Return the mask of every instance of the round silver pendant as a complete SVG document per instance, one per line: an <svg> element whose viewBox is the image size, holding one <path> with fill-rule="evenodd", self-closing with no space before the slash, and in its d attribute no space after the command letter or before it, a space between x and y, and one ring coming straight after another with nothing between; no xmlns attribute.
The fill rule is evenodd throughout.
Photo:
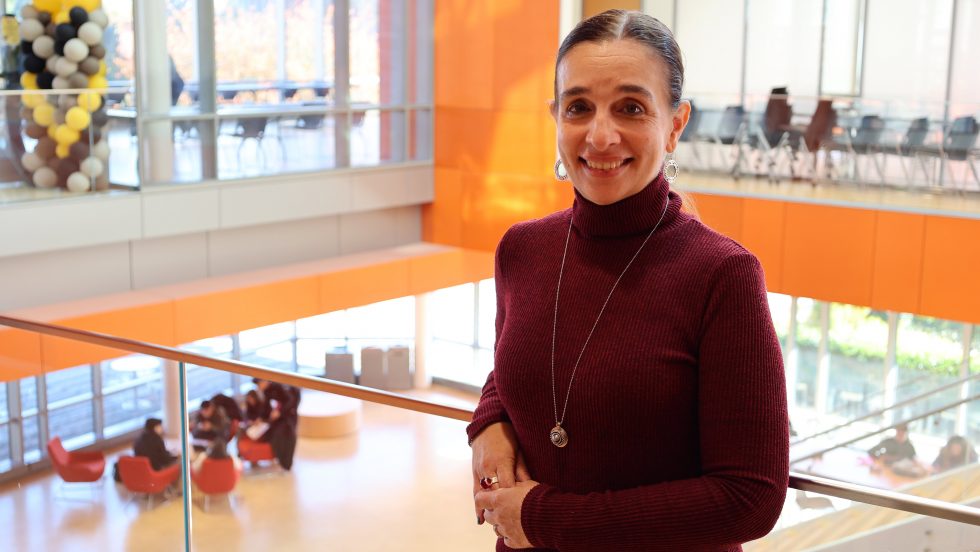
<svg viewBox="0 0 980 552"><path fill-rule="evenodd" d="M551 431L549 437L552 443L557 447L561 448L565 447L568 443L568 437L567 433L560 425L556 425Z"/></svg>

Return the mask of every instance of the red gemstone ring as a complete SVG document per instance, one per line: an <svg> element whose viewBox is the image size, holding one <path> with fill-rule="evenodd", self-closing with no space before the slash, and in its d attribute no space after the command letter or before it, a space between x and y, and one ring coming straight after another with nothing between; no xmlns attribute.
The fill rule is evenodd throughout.
<svg viewBox="0 0 980 552"><path fill-rule="evenodd" d="M491 489L493 485L498 484L498 477L495 475L490 477L485 477L480 480L480 484L483 489Z"/></svg>

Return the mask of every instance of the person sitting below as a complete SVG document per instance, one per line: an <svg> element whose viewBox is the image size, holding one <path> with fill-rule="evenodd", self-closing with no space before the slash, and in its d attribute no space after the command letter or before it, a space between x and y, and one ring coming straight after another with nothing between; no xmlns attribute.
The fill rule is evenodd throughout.
<svg viewBox="0 0 980 552"><path fill-rule="evenodd" d="M265 405L260 398L259 393L255 390L251 390L246 394L245 401L245 407L240 432L240 437L244 437L256 441L260 441L268 429L268 414L265 410Z"/></svg>
<svg viewBox="0 0 980 552"><path fill-rule="evenodd" d="M268 421L269 427L260 440L268 441L281 467L287 471L291 469L297 441L296 426L298 419L298 406L300 398L300 391L295 388L266 380L254 378L261 404L262 418Z"/></svg>
<svg viewBox="0 0 980 552"><path fill-rule="evenodd" d="M956 435L949 438L948 442L944 445L933 463L933 470L937 473L978 461L978 454L964 437Z"/></svg>
<svg viewBox="0 0 980 552"><path fill-rule="evenodd" d="M914 460L916 453L915 449L908 436L908 425L903 423L895 427L895 436L887 438L868 450L868 454L873 458L881 461L886 465L891 465L898 461L906 459L910 460Z"/></svg>
<svg viewBox="0 0 980 552"><path fill-rule="evenodd" d="M211 442L220 437L225 436L229 425L227 418L222 410L218 409L216 405L211 401L205 400L201 404L194 421L191 426L192 435L195 440Z"/></svg>
<svg viewBox="0 0 980 552"><path fill-rule="evenodd" d="M199 473L203 465L205 460L209 458L219 460L230 458L236 470L242 472L242 465L240 459L229 454L227 450L227 444L225 440L221 438L216 438L208 448L205 453L197 456L192 463L191 469L194 474Z"/></svg>
<svg viewBox="0 0 980 552"><path fill-rule="evenodd" d="M225 440L229 441L235 436L230 433L235 421L240 425L243 421L243 415L240 407L234 398L219 393L215 395L210 399L211 403L215 405L219 411L222 411L228 421L228 431L226 431Z"/></svg>
<svg viewBox="0 0 980 552"><path fill-rule="evenodd" d="M133 455L147 457L153 469L158 471L172 464L177 461L178 456L170 453L167 449L162 436L163 435L162 420L155 418L150 418L145 421L144 429L133 444Z"/></svg>

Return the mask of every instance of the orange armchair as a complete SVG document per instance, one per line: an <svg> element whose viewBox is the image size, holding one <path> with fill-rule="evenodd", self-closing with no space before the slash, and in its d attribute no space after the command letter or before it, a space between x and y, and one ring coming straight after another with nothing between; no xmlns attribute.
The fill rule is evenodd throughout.
<svg viewBox="0 0 980 552"><path fill-rule="evenodd" d="M275 458L270 443L261 441L252 440L246 435L240 435L238 442L239 457L243 460L251 462L256 462L264 460L274 460Z"/></svg>
<svg viewBox="0 0 980 552"><path fill-rule="evenodd" d="M53 465L62 480L67 483L90 482L98 481L102 477L105 467L105 459L103 453L98 451L92 452L70 452L65 449L59 437L55 436L47 444L47 449Z"/></svg>
<svg viewBox="0 0 980 552"><path fill-rule="evenodd" d="M215 459L211 458L205 458L202 463L199 471L192 473L192 479L198 488L204 495L204 511L208 510L209 499L211 495L232 493L239 479L239 472L236 468L232 458Z"/></svg>
<svg viewBox="0 0 980 552"><path fill-rule="evenodd" d="M153 496L167 491L170 485L176 481L180 475L180 463L175 463L159 471L153 470L148 458L140 456L122 456L119 460L119 474L126 489L133 493L145 494L149 497L151 505Z"/></svg>

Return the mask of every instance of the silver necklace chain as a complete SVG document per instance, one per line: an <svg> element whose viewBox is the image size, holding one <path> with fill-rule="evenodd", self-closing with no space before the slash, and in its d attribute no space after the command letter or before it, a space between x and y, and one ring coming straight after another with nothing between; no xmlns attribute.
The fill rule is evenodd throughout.
<svg viewBox="0 0 980 552"><path fill-rule="evenodd" d="M625 274L638 256L648 241L659 227L665 216L669 203L668 195L661 217L642 243L621 273L607 296L580 352L573 367L562 411L560 418L558 414L555 371L555 355L557 328L558 306L562 278L565 265L572 226L572 221L570 217L556 292L551 359L551 376L553 404L556 425L550 433L550 440L558 447L564 447L568 441L567 433L561 426L564 421L575 376L580 362L595 330L615 290Z"/></svg>

